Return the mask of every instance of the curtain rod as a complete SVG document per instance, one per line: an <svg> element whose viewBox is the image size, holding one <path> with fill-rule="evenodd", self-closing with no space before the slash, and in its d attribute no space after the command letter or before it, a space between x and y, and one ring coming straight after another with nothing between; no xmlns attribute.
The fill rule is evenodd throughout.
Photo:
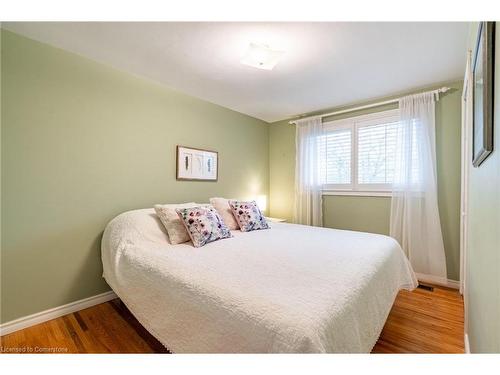
<svg viewBox="0 0 500 375"><path fill-rule="evenodd" d="M315 117L321 117L319 118L327 117L340 114L352 112L360 110L365 109L381 106L398 102L402 97L398 97L393 99L375 103L369 104L348 109L336 111L324 114L313 116L308 116L289 121L289 124L295 124L299 120L307 119ZM427 93L433 93L437 95L441 93L444 93L450 90L450 87L445 86L435 90L429 91Z"/></svg>

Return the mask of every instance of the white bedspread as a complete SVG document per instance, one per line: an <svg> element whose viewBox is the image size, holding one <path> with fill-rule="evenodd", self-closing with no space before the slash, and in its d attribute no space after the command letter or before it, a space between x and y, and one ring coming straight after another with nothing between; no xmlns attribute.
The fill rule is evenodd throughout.
<svg viewBox="0 0 500 375"><path fill-rule="evenodd" d="M169 349L176 353L216 352L370 352L380 334L398 291L402 288L413 290L417 282L410 265L396 241L387 236L282 223L271 223L272 229L244 233L233 231L234 238L217 241L200 248L194 248L190 243L170 245L162 226L151 208L123 213L110 222L105 231L102 243L102 257L105 279L145 328Z"/></svg>

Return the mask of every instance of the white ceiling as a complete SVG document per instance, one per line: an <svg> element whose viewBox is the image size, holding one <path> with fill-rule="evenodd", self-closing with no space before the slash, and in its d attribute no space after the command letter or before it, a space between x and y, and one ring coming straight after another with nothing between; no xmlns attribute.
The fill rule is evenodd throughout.
<svg viewBox="0 0 500 375"><path fill-rule="evenodd" d="M262 23L115 23L111 22L65 23L3 23L2 27L26 36L76 53L123 70L152 79L185 93L270 122L318 110L389 95L416 87L462 78L464 71L468 23ZM280 63L271 71L260 70L240 64L240 60L250 42L266 44L272 48L287 51Z"/></svg>

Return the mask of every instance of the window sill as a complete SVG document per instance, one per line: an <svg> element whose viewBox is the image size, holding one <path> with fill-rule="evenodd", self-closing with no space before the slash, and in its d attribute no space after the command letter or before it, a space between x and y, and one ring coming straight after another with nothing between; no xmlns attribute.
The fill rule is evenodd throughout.
<svg viewBox="0 0 500 375"><path fill-rule="evenodd" d="M379 197L391 197L392 195L393 194L389 191L345 191L327 190L323 190L322 195L325 196L358 196Z"/></svg>

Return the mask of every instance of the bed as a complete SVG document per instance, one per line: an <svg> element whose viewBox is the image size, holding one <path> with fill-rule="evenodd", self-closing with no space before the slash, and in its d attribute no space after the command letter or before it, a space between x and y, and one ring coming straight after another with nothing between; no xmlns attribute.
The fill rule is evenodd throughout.
<svg viewBox="0 0 500 375"><path fill-rule="evenodd" d="M397 242L389 237L381 235L273 222L270 229L244 233L233 230L234 237L214 242L197 249L189 243L170 245L167 234L152 208L125 212L111 221L106 228L102 240L103 277L143 326L164 345L175 353L369 353L377 341L399 289L413 290L418 284L410 265Z"/></svg>

